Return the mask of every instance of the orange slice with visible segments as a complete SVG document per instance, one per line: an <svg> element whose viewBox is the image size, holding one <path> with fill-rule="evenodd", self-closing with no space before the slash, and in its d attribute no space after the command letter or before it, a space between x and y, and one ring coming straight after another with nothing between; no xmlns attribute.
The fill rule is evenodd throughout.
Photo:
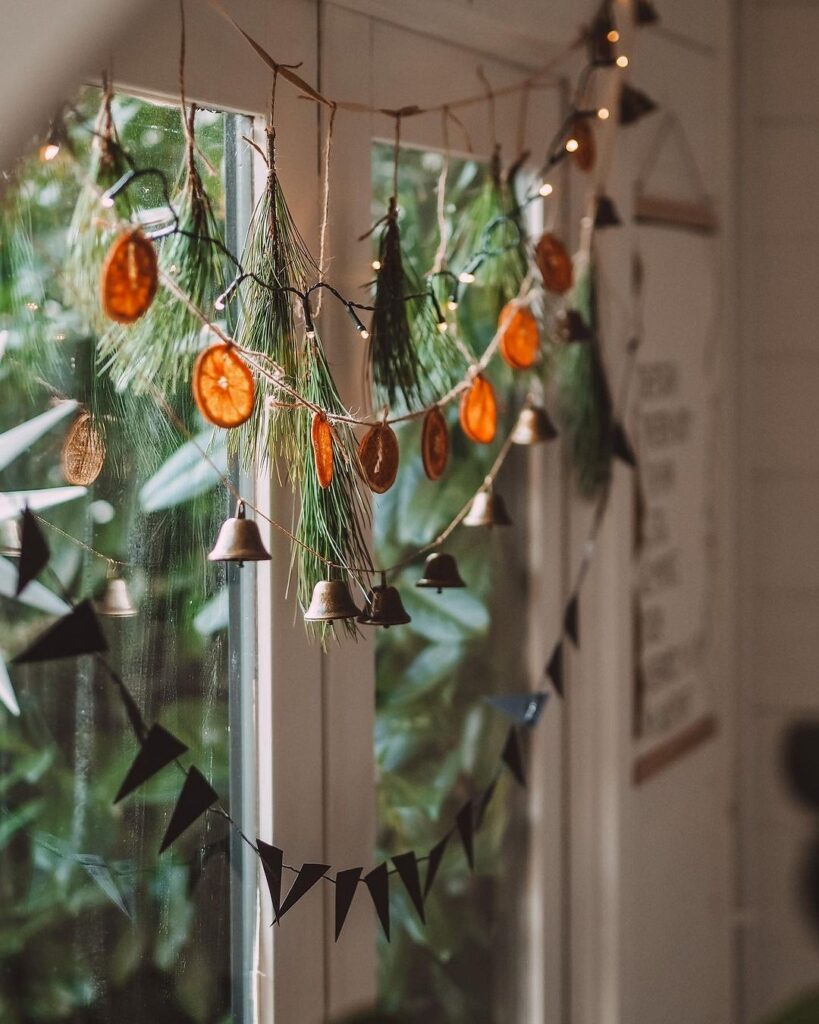
<svg viewBox="0 0 819 1024"><path fill-rule="evenodd" d="M230 344L218 342L203 350L197 358L192 375L192 391L195 402L202 415L209 422L222 428L233 428L245 422L253 411L255 388L252 374L248 366Z"/></svg>
<svg viewBox="0 0 819 1024"><path fill-rule="evenodd" d="M158 271L156 251L152 243L139 228L124 231L110 246L103 265L100 282L101 304L106 317L118 323L130 324L139 319L152 304L158 285Z"/></svg>

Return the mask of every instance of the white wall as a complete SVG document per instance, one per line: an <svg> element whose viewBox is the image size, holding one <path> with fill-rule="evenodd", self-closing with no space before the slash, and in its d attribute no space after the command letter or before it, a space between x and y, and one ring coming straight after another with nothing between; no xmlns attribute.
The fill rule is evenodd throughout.
<svg viewBox="0 0 819 1024"><path fill-rule="evenodd" d="M802 846L816 824L791 801L780 779L779 762L783 730L789 721L805 715L819 716L819 528L819 434L816 413L819 384L819 347L815 313L819 260L819 208L816 173L819 156L819 118L815 109L818 86L819 8L812 3L742 0L742 71L741 248L740 339L742 399L740 428L742 477L740 529L743 555L741 661L743 728L743 829L740 850L747 925L741 952L748 1022L806 988L819 986L819 943L804 923L795 886Z"/></svg>

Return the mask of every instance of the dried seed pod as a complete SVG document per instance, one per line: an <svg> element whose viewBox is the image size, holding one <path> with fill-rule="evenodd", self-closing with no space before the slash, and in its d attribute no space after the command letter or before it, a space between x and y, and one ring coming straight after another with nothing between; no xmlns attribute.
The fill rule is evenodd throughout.
<svg viewBox="0 0 819 1024"><path fill-rule="evenodd" d="M434 481L440 478L446 467L449 455L449 434L446 420L437 406L429 411L424 418L421 443L423 464L426 475L430 480Z"/></svg>
<svg viewBox="0 0 819 1024"><path fill-rule="evenodd" d="M333 479L334 465L334 450L332 428L326 417L323 413L317 412L313 414L311 426L311 439L314 456L314 462L318 481L321 488L326 490L331 484Z"/></svg>
<svg viewBox="0 0 819 1024"><path fill-rule="evenodd" d="M231 345L223 342L217 342L202 351L197 358L192 375L192 393L197 406L205 419L216 426L230 428L238 426L249 418L253 409L255 389L253 377L248 366Z"/></svg>
<svg viewBox="0 0 819 1024"><path fill-rule="evenodd" d="M89 486L97 479L103 468L106 452L105 444L89 413L83 411L74 421L65 435L61 453L61 468L65 482L70 485Z"/></svg>
<svg viewBox="0 0 819 1024"><path fill-rule="evenodd" d="M503 307L499 319L500 338L499 343L499 352L506 363L514 369L526 369L532 366L537 358L540 346L539 330L535 317L527 307L511 302Z"/></svg>
<svg viewBox="0 0 819 1024"><path fill-rule="evenodd" d="M550 292L561 295L568 291L573 285L574 275L572 260L562 241L553 233L547 232L541 236L535 247L535 262L541 274L544 286Z"/></svg>
<svg viewBox="0 0 819 1024"><path fill-rule="evenodd" d="M358 455L365 479L371 490L376 493L385 493L393 484L397 474L399 462L399 447L397 437L388 424L382 423L372 427L361 440L358 451Z"/></svg>
<svg viewBox="0 0 819 1024"><path fill-rule="evenodd" d="M573 121L570 130L570 135L577 143L577 148L571 152L572 159L580 171L589 172L595 164L596 156L596 145L593 130L587 118L578 118Z"/></svg>
<svg viewBox="0 0 819 1024"><path fill-rule="evenodd" d="M152 243L139 228L126 230L110 246L103 265L100 283L102 309L108 318L120 324L131 324L144 314L153 301L158 285L158 271L156 251Z"/></svg>
<svg viewBox="0 0 819 1024"><path fill-rule="evenodd" d="M490 382L485 377L478 375L461 400L459 414L460 422L465 434L474 442L486 444L491 443L495 436L497 425L497 407L494 390Z"/></svg>

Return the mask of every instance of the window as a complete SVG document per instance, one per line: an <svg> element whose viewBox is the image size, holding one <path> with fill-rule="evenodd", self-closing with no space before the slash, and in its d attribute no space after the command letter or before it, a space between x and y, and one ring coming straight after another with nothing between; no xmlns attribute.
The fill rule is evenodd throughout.
<svg viewBox="0 0 819 1024"><path fill-rule="evenodd" d="M147 395L117 394L95 370L101 345L99 324L72 300L70 285L77 239L70 234L71 217L84 183L76 169L89 166L100 94L89 88L75 101L80 117L70 119L70 145L77 159L27 160L4 197L0 254L0 494L28 496L52 550L51 568L16 601L10 510L17 499L0 500L7 546L0 562L0 645L7 660L66 607L61 590L76 598L94 594L110 646L110 659L126 680L148 722L160 722L187 745L195 762L250 832L253 803L242 791L242 766L253 762L244 680L252 673L253 645L240 607L253 582L203 560L229 507L195 449ZM170 766L120 804L111 803L137 750L114 690L89 657L11 668L10 679L21 714L0 710L0 1019L18 1024L58 1021L224 1024L248 1019L245 983L256 908L241 880L247 859L216 815L205 815L160 858L158 848L182 780ZM186 146L178 109L117 94L111 109L118 133L139 167L158 167L174 180ZM196 118L196 136L217 218L231 239L237 235L236 141L241 119L202 109ZM87 487L66 487L66 453L89 408L103 425L106 456L99 477ZM144 217L162 217L164 201L156 178L144 177L132 189L131 200ZM196 421L188 422L217 465L228 466L228 455ZM93 284L100 273L96 259L79 268ZM124 600L133 600L136 615L115 617Z"/></svg>

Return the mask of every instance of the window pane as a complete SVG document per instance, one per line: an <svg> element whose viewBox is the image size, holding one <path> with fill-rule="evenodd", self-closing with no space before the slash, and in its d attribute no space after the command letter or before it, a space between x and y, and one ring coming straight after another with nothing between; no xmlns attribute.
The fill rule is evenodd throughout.
<svg viewBox="0 0 819 1024"><path fill-rule="evenodd" d="M458 528L445 547L455 557L468 588L442 592L414 587L424 564L413 562L394 579L413 621L410 626L378 631L376 749L378 784L379 858L413 849L420 858L449 830L460 807L490 782L508 727L484 702L483 696L527 689L525 663L527 582L523 554L527 550L523 494L524 460L513 451L498 481L515 523L514 531ZM515 965L523 956L519 941L524 809L514 783L502 776L476 843L476 870L471 876L457 838L451 841L427 906L427 926L421 925L395 876L391 888L393 930L391 943L379 942L380 1007L430 1022L507 1022L517 1019ZM445 477L433 484L426 479L420 460L420 423L402 425L398 436L404 457L395 487L376 499L375 529L378 564L393 565L437 536L480 485L520 403L504 409L496 443L487 447L468 442L457 425L457 407L446 409L453 446ZM419 272L431 268L437 244L436 187L443 161L439 153L405 150L401 158L399 208L404 251ZM496 299L480 287L470 288L458 312L463 335L479 354L494 334ZM452 160L448 173L448 216L456 225L483 182L483 169L473 161ZM392 187L392 146L376 145L373 151L374 220L381 216ZM490 373L499 395L509 395L516 385L510 371L493 360Z"/></svg>
<svg viewBox="0 0 819 1024"><path fill-rule="evenodd" d="M17 602L0 586L0 647L6 660L26 645L58 612L61 587L74 598L92 595L105 602L106 576L124 580L137 610L133 617L102 616L112 663L122 674L148 723L159 722L190 747L189 763L196 764L228 805L231 761L240 758L236 735L229 751L228 652L228 590L224 568L204 559L227 509L224 492L185 437L159 410L152 396L116 396L95 370L98 336L67 295L68 228L89 158L100 95L89 89L77 100L83 123L71 122L70 138L77 159L30 160L5 195L0 242L0 432L55 409L55 423L0 469L0 492L65 487L60 455L67 432L87 404L104 420L107 455L101 475L84 493L41 510L56 577L47 571ZM136 744L109 678L90 657L11 668L21 715L0 712L0 1017L10 1022L192 1022L214 1024L242 1019L231 1008L230 864L225 823L215 815L206 815L161 857L157 852L183 777L172 765L115 807L112 801L136 752ZM177 181L185 143L178 109L118 95L112 111L123 142L139 167L157 167ZM202 170L221 226L225 218L224 178L226 115L200 110L196 120L198 146L215 173ZM144 211L164 205L157 179L142 178L130 198ZM218 441L200 420L187 423L217 463L228 464ZM0 581L16 578L13 560L1 560ZM88 280L98 280L99 267L91 265Z"/></svg>

